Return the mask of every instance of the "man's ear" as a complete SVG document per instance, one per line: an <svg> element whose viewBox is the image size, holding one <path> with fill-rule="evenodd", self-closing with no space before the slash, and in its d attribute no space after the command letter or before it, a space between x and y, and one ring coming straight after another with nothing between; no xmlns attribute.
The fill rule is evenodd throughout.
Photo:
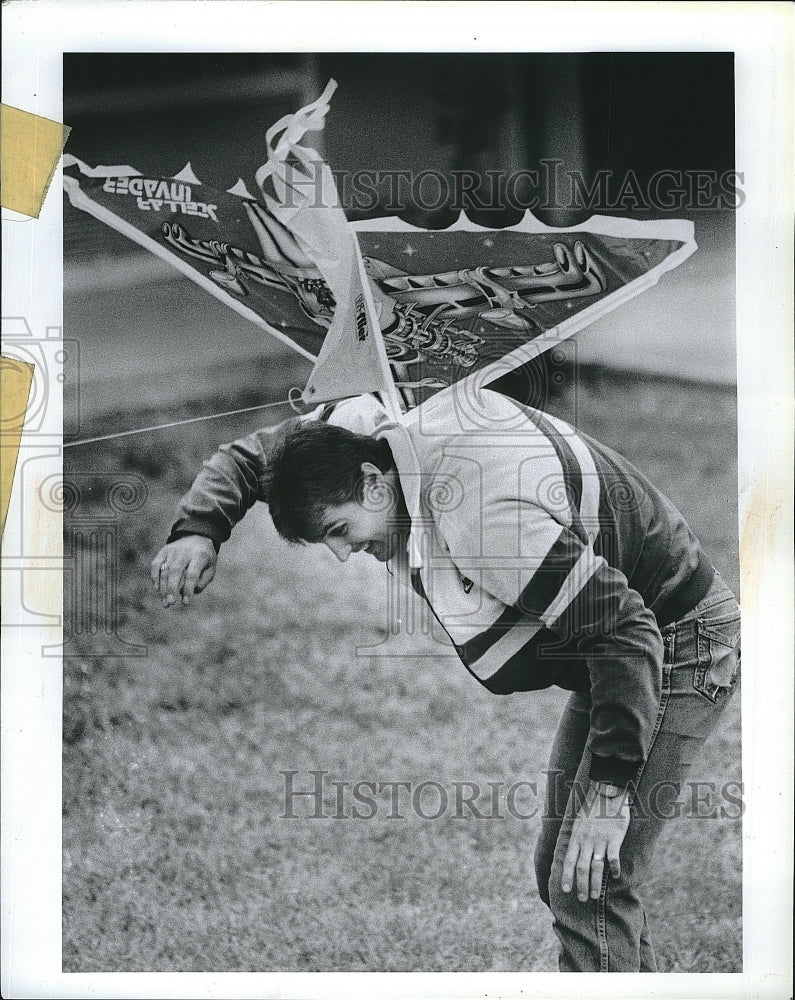
<svg viewBox="0 0 795 1000"><path fill-rule="evenodd" d="M372 485L379 482L383 479L383 472L374 464L368 461L364 461L361 466L362 478L364 482Z"/></svg>
<svg viewBox="0 0 795 1000"><path fill-rule="evenodd" d="M377 466L370 462L363 462L361 466L362 478L362 506L371 511L377 511L389 509L393 503L393 490L387 481L383 472Z"/></svg>

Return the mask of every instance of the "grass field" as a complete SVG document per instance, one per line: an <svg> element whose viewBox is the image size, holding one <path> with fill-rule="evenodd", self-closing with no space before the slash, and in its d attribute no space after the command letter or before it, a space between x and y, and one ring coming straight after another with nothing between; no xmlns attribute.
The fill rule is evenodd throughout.
<svg viewBox="0 0 795 1000"><path fill-rule="evenodd" d="M507 815L498 820L457 819L451 806L440 819L421 819L401 800L405 820L390 819L389 793L379 794L374 818L335 820L336 796L330 781L437 781L452 793L454 781L539 782L565 693L554 690L496 699L427 635L388 637L384 570L362 553L341 567L326 550L291 548L277 538L264 508L253 511L222 551L216 582L189 608L165 612L151 592L147 565L167 534L176 500L216 444L249 431L263 418L213 421L71 451L72 472L95 470L143 476L150 493L144 507L119 516L118 632L126 642L146 646L146 656L97 658L96 635L76 636L76 656L65 659L63 793L63 959L65 971L550 971L556 969L556 944L549 915L537 895L531 855L541 821ZM710 387L628 379L590 371L577 384L578 425L634 460L679 505L730 585L738 587L736 548L735 404L732 392ZM660 968L669 972L741 970L741 822L682 817L665 832L647 895ZM736 698L692 778L717 783L741 779L739 702ZM325 818L284 819L284 770L296 770L295 788L311 788L310 770L326 770ZM305 797L294 804L298 817L312 813L313 803ZM533 795L526 787L516 804L529 813ZM573 401L566 396L555 405L569 416ZM432 790L422 801L427 814L436 803ZM342 806L351 813L350 787Z"/></svg>

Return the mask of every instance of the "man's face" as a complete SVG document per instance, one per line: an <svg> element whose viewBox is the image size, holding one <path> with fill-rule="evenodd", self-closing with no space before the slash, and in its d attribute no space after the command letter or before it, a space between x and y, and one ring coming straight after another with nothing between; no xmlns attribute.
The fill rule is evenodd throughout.
<svg viewBox="0 0 795 1000"><path fill-rule="evenodd" d="M327 507L324 515L322 540L340 561L345 562L352 553L363 551L373 556L380 562L385 562L394 556L401 545L405 546L405 534L397 529L396 518L399 500L393 477L385 476L374 466L365 463L363 470L365 474L364 503L353 500L340 505Z"/></svg>

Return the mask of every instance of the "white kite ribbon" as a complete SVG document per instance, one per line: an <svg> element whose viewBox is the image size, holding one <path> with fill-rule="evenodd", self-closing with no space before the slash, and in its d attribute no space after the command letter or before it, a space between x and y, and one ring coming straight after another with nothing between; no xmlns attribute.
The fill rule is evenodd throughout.
<svg viewBox="0 0 795 1000"><path fill-rule="evenodd" d="M380 391L394 419L400 415L400 404L384 346L368 278L365 274L357 239L342 208L331 169L315 149L300 144L306 132L323 129L331 95L338 86L332 78L318 99L295 113L284 117L267 131L268 160L254 175L262 199L272 216L288 231L302 252L320 272L335 300L334 315L303 396L306 404ZM264 190L269 178L275 197Z"/></svg>
<svg viewBox="0 0 795 1000"><path fill-rule="evenodd" d="M64 153L62 159L62 164L64 168L77 166L81 173L86 176L93 177L138 176L142 176L141 172L129 165L108 166L100 165L92 168L71 153Z"/></svg>
<svg viewBox="0 0 795 1000"><path fill-rule="evenodd" d="M330 99L337 88L336 80L330 79L320 97L297 112L284 116L266 131L266 146L268 150L268 160L255 174L256 183L261 187L264 180L271 174L278 163L283 160L290 151L296 152L295 148L308 131L318 131L324 128L326 115L330 106ZM301 152L314 159L321 159L316 151L302 147ZM274 139L280 132L284 133L280 141L274 146Z"/></svg>

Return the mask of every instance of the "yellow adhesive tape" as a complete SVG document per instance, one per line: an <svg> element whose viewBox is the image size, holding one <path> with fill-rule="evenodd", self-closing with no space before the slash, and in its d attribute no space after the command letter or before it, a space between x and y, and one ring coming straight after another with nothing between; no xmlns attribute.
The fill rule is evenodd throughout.
<svg viewBox="0 0 795 1000"><path fill-rule="evenodd" d="M11 493L13 478L30 390L35 366L28 363L0 356L0 512L2 519L0 523L0 535L4 529Z"/></svg>
<svg viewBox="0 0 795 1000"><path fill-rule="evenodd" d="M71 128L59 123L4 104L0 104L0 201L3 207L35 218L39 216L44 199Z"/></svg>

